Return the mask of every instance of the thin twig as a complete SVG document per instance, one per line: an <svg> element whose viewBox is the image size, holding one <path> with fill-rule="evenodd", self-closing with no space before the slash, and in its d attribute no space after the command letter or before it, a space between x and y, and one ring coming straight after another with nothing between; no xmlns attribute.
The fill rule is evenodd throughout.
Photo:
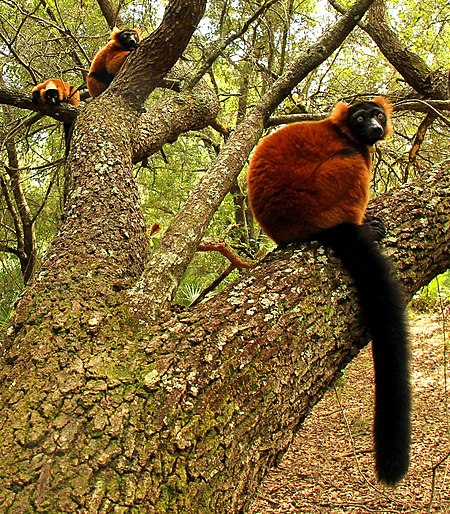
<svg viewBox="0 0 450 514"><path fill-rule="evenodd" d="M191 308L199 303L212 291L217 288L220 283L236 268L233 264L229 264L231 265L220 275L208 286L204 289L190 305L189 307Z"/></svg>
<svg viewBox="0 0 450 514"><path fill-rule="evenodd" d="M226 243L222 242L213 242L209 243L201 243L198 247L197 251L217 251L227 258L233 265L235 267L240 269L244 268L249 269L253 268L255 264L245 260L240 257L232 251Z"/></svg>
<svg viewBox="0 0 450 514"><path fill-rule="evenodd" d="M210 54L205 63L196 74L195 76L188 80L188 87L193 87L209 70L217 59L230 44L242 36L249 28L254 21L258 19L260 15L270 8L274 4L280 0L269 0L256 11L243 25L240 30L228 36L221 42L216 42L216 48Z"/></svg>

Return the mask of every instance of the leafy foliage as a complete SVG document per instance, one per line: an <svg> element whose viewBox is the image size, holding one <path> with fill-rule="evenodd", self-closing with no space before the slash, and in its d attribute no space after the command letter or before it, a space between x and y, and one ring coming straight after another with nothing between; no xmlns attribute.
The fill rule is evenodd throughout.
<svg viewBox="0 0 450 514"><path fill-rule="evenodd" d="M427 286L423 288L417 293L413 299L413 304L416 309L420 311L425 311L439 309L437 310L443 309L448 310L450 306L450 271L447 272L437 277Z"/></svg>

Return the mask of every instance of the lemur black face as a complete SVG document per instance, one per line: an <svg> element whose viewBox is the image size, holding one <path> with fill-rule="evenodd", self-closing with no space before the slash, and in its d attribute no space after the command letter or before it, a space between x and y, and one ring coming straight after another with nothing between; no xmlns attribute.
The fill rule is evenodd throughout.
<svg viewBox="0 0 450 514"><path fill-rule="evenodd" d="M125 50L132 51L138 47L139 43L139 37L135 30L127 29L122 31L118 35L118 39L121 45Z"/></svg>
<svg viewBox="0 0 450 514"><path fill-rule="evenodd" d="M47 104L52 105L59 105L59 100L58 93L57 89L55 89L49 88L51 89L46 89L45 94L45 100Z"/></svg>
<svg viewBox="0 0 450 514"><path fill-rule="evenodd" d="M348 114L348 126L351 133L355 140L367 145L372 145L379 140L383 139L386 133L386 126L387 122L384 110L376 102L360 102L350 107Z"/></svg>

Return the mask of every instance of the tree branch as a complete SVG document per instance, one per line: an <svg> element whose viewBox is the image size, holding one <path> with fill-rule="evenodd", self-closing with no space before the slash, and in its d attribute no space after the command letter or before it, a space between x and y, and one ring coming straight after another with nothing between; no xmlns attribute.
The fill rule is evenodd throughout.
<svg viewBox="0 0 450 514"><path fill-rule="evenodd" d="M133 163L139 162L160 150L164 144L176 141L179 135L188 131L197 130L214 123L219 110L217 95L203 82L192 90L185 90L179 94L167 95L162 101L152 105L140 116L133 140ZM71 123L76 119L79 109L66 104L56 107L39 104L34 104L31 100L31 95L0 85L0 104L9 105L24 109L28 109L53 118L58 121ZM37 121L41 118L37 118L32 121Z"/></svg>
<svg viewBox="0 0 450 514"><path fill-rule="evenodd" d="M2 85L0 88L0 104L11 105L19 108L31 110L51 117L57 120L57 121L70 123L74 121L79 111L79 109L67 104L62 104L57 107L50 106L43 104L34 104L31 99L31 92L21 91Z"/></svg>
<svg viewBox="0 0 450 514"><path fill-rule="evenodd" d="M389 26L386 16L386 7L383 0L376 0L373 4L368 13L368 19L367 23L360 23L361 28L371 37L387 60L402 76L409 85L411 87L426 98L443 99L448 98L448 86L447 73L443 74L441 71L435 72L430 68L422 58L410 50L409 47L400 41L397 35ZM335 0L329 0L330 4L340 13L344 13L347 11Z"/></svg>
<svg viewBox="0 0 450 514"><path fill-rule="evenodd" d="M17 255L23 254L24 238L22 226L20 221L20 217L11 195L5 178L1 172L0 175L0 184L3 196L5 200L6 206L11 218L14 225L14 233L16 238L17 248Z"/></svg>
<svg viewBox="0 0 450 514"><path fill-rule="evenodd" d="M375 42L383 54L390 63L403 77L410 86L427 98L443 99L447 97L446 90L442 90L441 85L432 81L432 71L422 58L413 52L404 44L400 41L395 33L389 26L386 17L386 8L383 0L375 0L371 8L368 13L368 20L365 30Z"/></svg>
<svg viewBox="0 0 450 514"><path fill-rule="evenodd" d="M204 252L209 251L216 251L220 253L229 260L233 267L242 269L246 268L249 269L253 268L255 264L251 262L242 259L229 248L227 244L223 242L202 242L198 247L198 251Z"/></svg>
<svg viewBox="0 0 450 514"><path fill-rule="evenodd" d="M108 25L111 31L114 26L122 27L122 22L119 17L119 11L114 8L114 6L110 0L96 0Z"/></svg>
<svg viewBox="0 0 450 514"><path fill-rule="evenodd" d="M421 112L434 115L442 120L446 125L450 125L450 119L443 115L441 111L446 111L450 110L450 100L431 100L409 99L407 100L401 100L394 103L394 112L403 112L407 111L414 112ZM311 113L307 113L273 116L269 118L265 125L267 127L298 122L309 121L315 121L323 119L329 116L331 114L329 113L319 113L315 114Z"/></svg>
<svg viewBox="0 0 450 514"><path fill-rule="evenodd" d="M408 181L410 169L416 165L417 161L417 157L422 144L424 140L428 130L435 120L437 116L433 113L434 114L427 114L424 118L419 125L410 148L408 155L408 162L406 166L404 174L405 178L405 181ZM448 124L450 125L450 120L448 120Z"/></svg>
<svg viewBox="0 0 450 514"><path fill-rule="evenodd" d="M138 162L160 150L164 144L176 141L179 135L186 132L203 128L214 122L220 108L216 94L202 81L192 90L184 90L180 93L167 92L165 97L159 102L147 108L145 112L140 116L139 123L133 139L133 162Z"/></svg>
<svg viewBox="0 0 450 514"><path fill-rule="evenodd" d="M15 202L15 206L13 206L6 182L3 177L0 177L2 190L10 213L14 221L16 232L17 247L24 284L26 285L34 276L37 253L36 246L35 223L26 197L23 188L23 181L20 173L16 145L14 137L8 134L2 134L3 143L8 157L8 163L5 168L10 180L10 184L13 194ZM5 126L12 125L13 115L9 106L3 105L2 109ZM0 70L0 84L4 83L2 72Z"/></svg>

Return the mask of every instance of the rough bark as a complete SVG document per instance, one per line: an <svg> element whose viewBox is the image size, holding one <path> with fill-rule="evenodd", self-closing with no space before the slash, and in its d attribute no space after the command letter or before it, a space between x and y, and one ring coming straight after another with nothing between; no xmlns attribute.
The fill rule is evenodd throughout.
<svg viewBox="0 0 450 514"><path fill-rule="evenodd" d="M179 135L188 131L198 130L205 127L214 122L219 112L219 103L216 94L205 83L201 82L192 89L183 90L180 94L167 92L163 100L147 108L145 112L140 116L136 131L133 135L133 162L138 162L160 150L164 144L176 141ZM179 76L180 71L176 71L176 76Z"/></svg>
<svg viewBox="0 0 450 514"><path fill-rule="evenodd" d="M126 512L136 508L149 512L228 513L245 511L267 467L274 464L287 447L303 418L342 368L367 341L349 281L336 259L313 244L272 253L242 280L212 300L158 326L135 325L123 307L119 291L93 289L89 305L79 303L81 298L73 285L56 293L50 284L41 291L42 313L26 310L21 302L4 351L1 378L2 404L0 419L2 429L0 471L0 508L12 512L46 511L55 512L108 512L118 508ZM450 208L450 174L444 168L381 198L374 207L386 220L389 234L384 245L398 269L408 298L421 286L450 265L450 234L448 227Z"/></svg>

